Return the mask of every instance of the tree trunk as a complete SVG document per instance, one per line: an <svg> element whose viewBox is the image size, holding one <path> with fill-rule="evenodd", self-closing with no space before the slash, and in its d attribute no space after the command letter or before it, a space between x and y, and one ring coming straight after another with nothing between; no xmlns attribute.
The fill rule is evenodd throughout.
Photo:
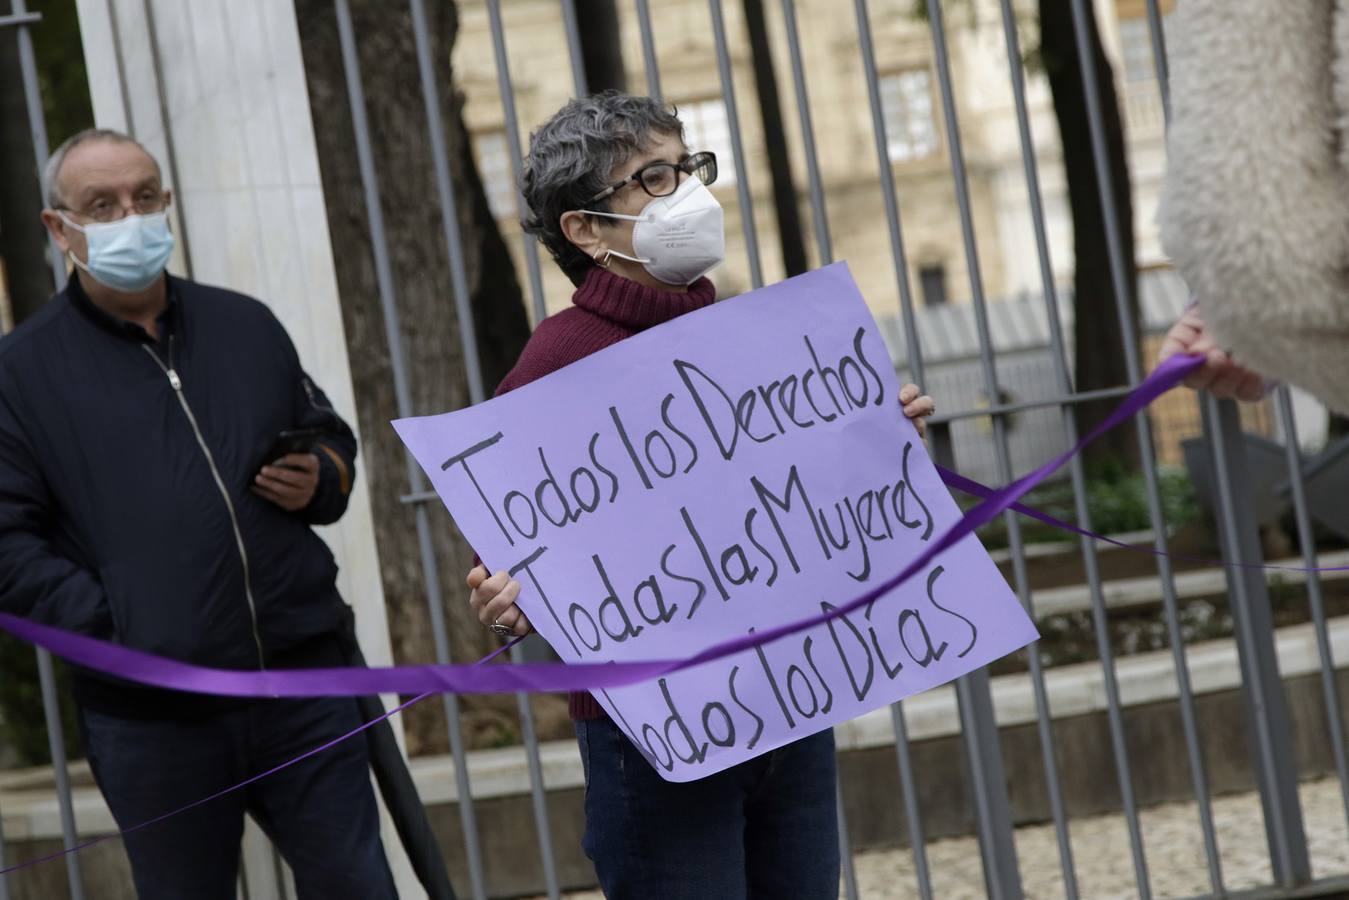
<svg viewBox="0 0 1349 900"><path fill-rule="evenodd" d="M1115 387L1129 383L1124 354L1125 344L1110 267L1105 218L1094 161L1081 64L1074 36L1071 0L1039 0L1041 55L1049 78L1060 134L1074 228L1075 366L1076 390L1087 391ZM1123 130L1113 73L1101 43L1091 3L1087 3L1092 49L1092 60L1100 92L1099 101L1103 113L1111 180L1126 271L1127 306L1135 335L1139 333L1132 204ZM1085 451L1089 468L1119 465L1133 470L1140 462L1136 429L1129 423L1110 431ZM1077 426L1082 434L1099 422L1117 402L1108 400L1078 405Z"/></svg>
<svg viewBox="0 0 1349 900"><path fill-rule="evenodd" d="M808 267L802 232L796 191L793 181L777 83L761 0L742 0L750 42L753 68L772 185L775 211L784 270L788 277L803 273Z"/></svg>
<svg viewBox="0 0 1349 900"><path fill-rule="evenodd" d="M575 6L579 29L582 59L588 92L593 94L610 89L627 92L626 72L622 51L620 26L614 0L576 0Z"/></svg>
<svg viewBox="0 0 1349 900"><path fill-rule="evenodd" d="M358 411L395 659L405 663L435 660L413 510L398 499L408 488L403 447L388 422L397 415L391 366L375 276L373 246L362 195L353 128L333 8L329 0L295 0L302 49ZM401 325L413 415L463 408L469 399L425 114L408 6L372 0L352 0L351 6ZM512 366L530 333L521 291L506 247L490 212L462 116L463 98L453 87L450 60L458 19L454 3L443 0L426 4L432 50L456 195L484 383L489 393ZM473 661L498 643L469 612L463 579L474 555L439 501L427 505L454 661ZM443 752L447 746L441 705L421 704L406 718L410 752ZM471 743L476 730L511 730L511 698L466 698L464 706ZM477 744L494 738L479 732Z"/></svg>

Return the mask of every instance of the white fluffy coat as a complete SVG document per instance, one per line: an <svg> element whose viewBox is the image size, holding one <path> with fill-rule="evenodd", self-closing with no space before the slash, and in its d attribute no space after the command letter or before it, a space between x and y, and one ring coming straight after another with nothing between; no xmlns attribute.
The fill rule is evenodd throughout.
<svg viewBox="0 0 1349 900"><path fill-rule="evenodd" d="M1230 348L1240 362L1263 373L1303 386L1336 410L1349 414L1349 145L1349 8L1349 0L1180 0L1168 29L1173 114L1168 135L1168 170L1160 217L1163 245L1199 299L1204 320L1220 345Z"/></svg>

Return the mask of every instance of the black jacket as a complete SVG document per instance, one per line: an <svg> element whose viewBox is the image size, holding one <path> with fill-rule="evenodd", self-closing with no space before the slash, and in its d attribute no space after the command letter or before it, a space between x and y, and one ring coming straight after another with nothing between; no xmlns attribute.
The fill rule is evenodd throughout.
<svg viewBox="0 0 1349 900"><path fill-rule="evenodd" d="M176 659L225 668L272 667L317 637L337 633L343 612L332 554L310 526L336 521L345 511L356 452L355 437L303 370L287 333L265 305L244 295L169 277L170 306L160 321L158 342L137 326L108 315L91 302L76 280L0 343L0 610ZM249 491L279 432L300 427L322 427L320 485L310 506L291 514Z"/></svg>

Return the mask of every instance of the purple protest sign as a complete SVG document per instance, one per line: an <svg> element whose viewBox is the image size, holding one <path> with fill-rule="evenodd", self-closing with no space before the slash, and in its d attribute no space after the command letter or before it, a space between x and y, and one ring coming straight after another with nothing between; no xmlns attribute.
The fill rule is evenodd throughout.
<svg viewBox="0 0 1349 900"><path fill-rule="evenodd" d="M536 628L568 663L687 657L716 642L825 612L902 568L961 516L897 401L899 385L874 321L844 264L836 264L663 324L497 399L457 412L393 423L470 541L493 570L508 569L522 582L520 604ZM790 637L644 683L599 691L597 698L665 779L693 780L966 673L1033 641L1036 630L981 545L972 535L934 559L923 574L848 615Z"/></svg>

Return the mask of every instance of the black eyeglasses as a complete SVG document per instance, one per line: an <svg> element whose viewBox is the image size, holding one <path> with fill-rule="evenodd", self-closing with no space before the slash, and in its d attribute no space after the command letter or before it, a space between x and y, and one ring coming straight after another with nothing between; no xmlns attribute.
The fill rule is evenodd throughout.
<svg viewBox="0 0 1349 900"><path fill-rule="evenodd" d="M695 176L706 186L714 183L717 176L717 166L715 154L709 151L701 151L678 163L660 162L651 163L639 169L628 177L607 187L586 201L591 203L607 198L630 183L637 182L650 197L657 198L674 194L680 182L679 173Z"/></svg>

